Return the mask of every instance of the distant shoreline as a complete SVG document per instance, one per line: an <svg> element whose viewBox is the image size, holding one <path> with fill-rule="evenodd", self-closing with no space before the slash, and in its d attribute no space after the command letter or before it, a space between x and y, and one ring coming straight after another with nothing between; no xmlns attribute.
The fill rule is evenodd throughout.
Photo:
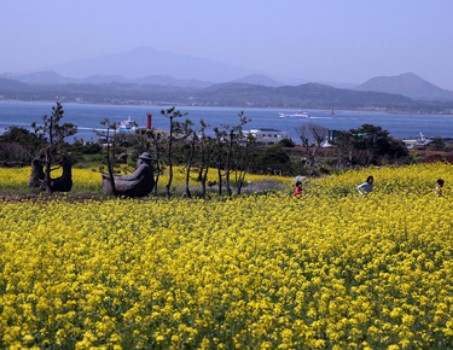
<svg viewBox="0 0 453 350"><path fill-rule="evenodd" d="M90 101L84 100L84 101L68 99L57 99L53 100L45 99L0 99L0 102L46 103L55 103L58 101L63 104L92 105L119 106L137 106L168 107L174 106L178 107L205 108L234 109L242 110L243 109L257 109L280 110L294 110L323 111L330 110L330 107L326 107L312 108L280 106L247 106L200 104L175 103L163 102L157 104L151 101L129 100L125 100L121 101L117 100L103 101L96 100ZM390 114L396 114L435 115L453 115L453 110L432 111L428 110L412 109L385 108L377 107L371 107L367 108L359 107L355 108L351 107L346 109L336 109L336 112L346 111L361 112L372 112Z"/></svg>

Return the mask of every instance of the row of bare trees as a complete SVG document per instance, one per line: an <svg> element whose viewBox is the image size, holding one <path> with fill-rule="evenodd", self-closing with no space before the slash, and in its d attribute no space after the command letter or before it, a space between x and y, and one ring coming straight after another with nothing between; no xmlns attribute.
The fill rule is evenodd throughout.
<svg viewBox="0 0 453 350"><path fill-rule="evenodd" d="M234 124L222 124L212 129L213 133L208 133L209 124L201 120L197 126L189 119L183 119L188 114L178 111L175 106L161 111L161 115L169 121L168 131L156 130L139 130L138 134L134 136L134 141L139 152L146 151L153 155L154 185L153 193L157 196L160 177L165 169L168 174L168 179L165 185L165 194L169 199L172 195L172 188L175 164L185 164L185 184L184 193L186 197L192 198L193 194L191 188L192 174L197 173L196 181L201 184L200 197L206 197L209 185L217 185L217 193L222 196L224 189L227 196L232 196L234 187L239 195L244 185L246 172L249 166L253 147L255 143L253 139L244 133L243 127L250 121L241 111L238 115L238 121ZM117 142L116 124L104 119L103 124L106 130L97 133L106 140L106 162L109 173L113 175L115 166ZM208 179L208 172L213 166L216 170L215 182Z"/></svg>

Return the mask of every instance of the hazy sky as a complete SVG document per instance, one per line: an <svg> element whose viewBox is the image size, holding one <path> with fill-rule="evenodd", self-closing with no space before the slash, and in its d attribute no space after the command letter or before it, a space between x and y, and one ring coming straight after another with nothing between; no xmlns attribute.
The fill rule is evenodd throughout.
<svg viewBox="0 0 453 350"><path fill-rule="evenodd" d="M361 83L375 76L388 76L412 72L443 88L453 90L453 0L223 0L0 0L0 73L32 71L49 65L129 50L138 46L148 46L156 49L175 53L214 59L222 62L256 70L275 77L281 76L309 81L324 81Z"/></svg>

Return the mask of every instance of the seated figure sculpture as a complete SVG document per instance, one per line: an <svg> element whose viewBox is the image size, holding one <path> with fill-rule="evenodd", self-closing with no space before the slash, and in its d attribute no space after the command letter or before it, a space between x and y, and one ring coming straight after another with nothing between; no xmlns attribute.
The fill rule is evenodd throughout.
<svg viewBox="0 0 453 350"><path fill-rule="evenodd" d="M114 182L116 191L118 196L133 197L143 197L149 194L152 190L154 186L154 182L153 171L151 163L152 158L148 152L145 152L140 155L136 165L136 169L132 174L124 175L114 175ZM110 195L114 194L109 174L102 174L103 182L103 193Z"/></svg>
<svg viewBox="0 0 453 350"><path fill-rule="evenodd" d="M37 157L32 160L31 174L29 180L29 187L34 188L41 188L45 175L43 168L44 166L42 160Z"/></svg>

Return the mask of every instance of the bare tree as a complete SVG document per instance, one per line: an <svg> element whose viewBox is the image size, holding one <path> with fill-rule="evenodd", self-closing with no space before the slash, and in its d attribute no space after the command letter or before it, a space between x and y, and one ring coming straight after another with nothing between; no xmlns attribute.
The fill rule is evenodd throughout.
<svg viewBox="0 0 453 350"><path fill-rule="evenodd" d="M224 153L226 134L225 130L220 130L217 126L214 129L215 136L214 151L214 158L216 166L217 171L218 185L218 195L221 196L222 194L223 175L224 175L223 171L224 163Z"/></svg>
<svg viewBox="0 0 453 350"><path fill-rule="evenodd" d="M170 124L169 131L167 146L167 163L169 171L169 178L166 187L166 195L169 199L171 195L171 186L173 179L173 146L174 142L178 141L185 138L189 136L187 133L178 138L175 136L179 134L184 127L190 121L186 120L184 124L179 123L176 119L180 118L186 115L188 113L182 113L175 108L177 107L172 107L166 110L161 110L161 114L165 117L169 119Z"/></svg>
<svg viewBox="0 0 453 350"><path fill-rule="evenodd" d="M302 144L305 149L308 159L308 163L313 171L317 166L316 158L318 152L321 147L322 143L326 138L329 129L316 124L310 123L308 124L303 124L296 128L296 131L301 140Z"/></svg>
<svg viewBox="0 0 453 350"><path fill-rule="evenodd" d="M155 178L154 195L157 196L158 192L158 184L160 176L163 172L164 168L162 161L162 156L164 151L165 139L162 134L153 130L152 130L150 134L150 136L152 140L155 157L155 170L156 168Z"/></svg>
<svg viewBox="0 0 453 350"><path fill-rule="evenodd" d="M193 122L189 120L186 120L181 129L181 133L183 138L188 140L186 145L187 151L185 162L186 161L185 187L185 194L187 198L193 198L190 189L190 175L191 171L197 144L198 140L198 136L194 133L193 126Z"/></svg>
<svg viewBox="0 0 453 350"><path fill-rule="evenodd" d="M232 163L234 147L239 141L243 135L243 126L251 120L247 118L243 114L242 110L238 115L239 119L239 123L233 126L226 124L222 125L226 132L227 139L226 141L227 149L226 147L225 170L225 184L228 197L232 195L232 191L230 177L231 172L232 168Z"/></svg>
<svg viewBox="0 0 453 350"><path fill-rule="evenodd" d="M116 138L117 126L115 122L111 123L109 119L107 117L101 121L101 125L105 126L105 130L101 131L94 131L96 135L105 139L105 152L106 150L105 160L109 177L109 181L111 185L112 191L114 196L118 198L118 195L114 179L114 169L116 162Z"/></svg>
<svg viewBox="0 0 453 350"><path fill-rule="evenodd" d="M201 196L203 199L206 195L206 186L211 157L211 149L212 139L206 135L206 129L208 125L202 119L200 122L200 130L199 128L200 136L200 159L199 168L198 179L201 183L202 187Z"/></svg>
<svg viewBox="0 0 453 350"><path fill-rule="evenodd" d="M344 167L344 161L346 161L346 167L349 168L353 165L354 151L355 153L354 138L352 133L344 131L339 133L338 134L334 141L333 141L336 147L337 151L337 169L340 169Z"/></svg>
<svg viewBox="0 0 453 350"><path fill-rule="evenodd" d="M249 134L250 135L243 135L236 144L236 150L234 153L234 170L237 194L241 194L244 185L245 177L251 161L253 150L256 144L256 140L253 136Z"/></svg>

